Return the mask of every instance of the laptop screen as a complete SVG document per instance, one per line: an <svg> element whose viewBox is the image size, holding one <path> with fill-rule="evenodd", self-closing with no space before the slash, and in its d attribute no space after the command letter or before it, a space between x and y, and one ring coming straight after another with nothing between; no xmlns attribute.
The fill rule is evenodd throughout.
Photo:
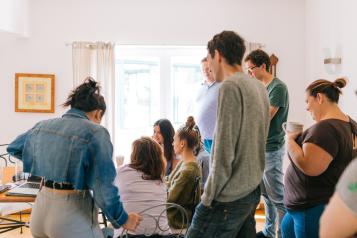
<svg viewBox="0 0 357 238"><path fill-rule="evenodd" d="M27 182L31 182L40 183L42 179L42 177L31 175L30 175L27 180Z"/></svg>

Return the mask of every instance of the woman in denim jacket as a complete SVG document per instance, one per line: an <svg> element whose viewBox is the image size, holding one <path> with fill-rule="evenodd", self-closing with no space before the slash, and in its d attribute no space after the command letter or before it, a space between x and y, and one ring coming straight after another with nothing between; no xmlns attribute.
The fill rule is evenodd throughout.
<svg viewBox="0 0 357 238"><path fill-rule="evenodd" d="M70 94L63 106L71 106L70 110L65 113L62 117L39 122L31 129L18 137L9 145L7 150L10 154L23 161L24 172L28 172L34 175L43 177L42 186L38 194L31 214L30 227L33 237L49 237L53 238L80 237L103 237L97 221L98 212L96 207L98 206L117 229L121 226L129 230L134 230L140 222L141 218L138 214L134 213L127 214L122 205L117 187L113 185L116 173L112 158L113 149L108 131L103 127L99 125L106 109L106 105L103 97L99 91L99 87L93 79L89 78Z"/></svg>

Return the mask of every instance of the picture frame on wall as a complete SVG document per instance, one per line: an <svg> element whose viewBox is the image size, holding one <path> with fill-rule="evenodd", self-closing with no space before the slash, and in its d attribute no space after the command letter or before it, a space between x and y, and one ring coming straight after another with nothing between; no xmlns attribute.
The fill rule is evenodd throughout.
<svg viewBox="0 0 357 238"><path fill-rule="evenodd" d="M15 73L15 112L25 112L48 113L54 113L55 84L55 74L41 74L19 73Z"/></svg>

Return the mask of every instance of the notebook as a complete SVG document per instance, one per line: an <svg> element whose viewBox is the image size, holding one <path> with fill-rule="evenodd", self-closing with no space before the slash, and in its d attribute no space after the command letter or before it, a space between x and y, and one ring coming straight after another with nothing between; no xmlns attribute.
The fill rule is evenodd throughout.
<svg viewBox="0 0 357 238"><path fill-rule="evenodd" d="M26 182L16 187L11 189L7 192L6 193L7 196L25 196L36 197L37 194L40 188L42 178L37 176L29 176Z"/></svg>

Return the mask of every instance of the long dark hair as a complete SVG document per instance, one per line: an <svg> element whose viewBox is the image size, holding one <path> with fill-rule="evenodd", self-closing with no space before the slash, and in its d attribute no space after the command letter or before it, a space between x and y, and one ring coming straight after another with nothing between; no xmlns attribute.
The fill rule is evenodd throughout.
<svg viewBox="0 0 357 238"><path fill-rule="evenodd" d="M165 163L163 159L162 149L158 143L149 137L142 137L132 142L132 152L130 157L131 159L130 167L139 171L143 172L143 179L148 180L162 180L165 173Z"/></svg>
<svg viewBox="0 0 357 238"><path fill-rule="evenodd" d="M163 140L164 148L164 155L167 161L174 161L172 160L176 157L175 156L174 150L172 145L173 141L173 136L174 138L175 131L171 123L168 119L160 119L154 123L154 126L159 126L161 135L163 136L164 142Z"/></svg>
<svg viewBox="0 0 357 238"><path fill-rule="evenodd" d="M85 112L89 112L95 110L102 110L102 115L104 115L106 108L106 104L104 98L100 93L100 87L96 81L91 77L87 77L84 82L71 92L66 101L63 105L64 107L70 106L77 109Z"/></svg>
<svg viewBox="0 0 357 238"><path fill-rule="evenodd" d="M186 140L187 146L188 148L193 150L195 156L197 156L201 149L201 136L198 128L192 116L189 116L184 126L180 127L177 131L179 139L182 140Z"/></svg>

